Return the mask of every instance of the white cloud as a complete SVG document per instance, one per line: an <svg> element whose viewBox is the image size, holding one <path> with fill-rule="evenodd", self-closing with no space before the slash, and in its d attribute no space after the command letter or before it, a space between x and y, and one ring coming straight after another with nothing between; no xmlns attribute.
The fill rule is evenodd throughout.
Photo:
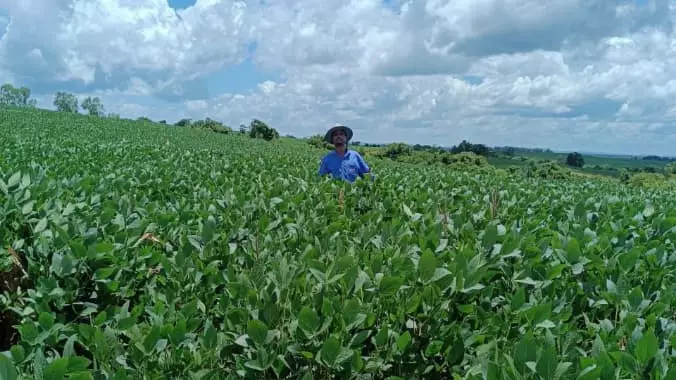
<svg viewBox="0 0 676 380"><path fill-rule="evenodd" d="M0 10L0 37L3 36L6 32L10 22L10 17Z"/></svg>
<svg viewBox="0 0 676 380"><path fill-rule="evenodd" d="M324 128L339 121L354 126L359 140L386 142L397 141L451 145L462 139L492 144L676 155L676 38L672 26L676 13L669 0L647 0L643 6L633 0L421 0L384 3L380 0L326 0L249 2L229 0L199 0L192 8L176 11L168 7L166 0L14 0L6 6L11 22L0 17L0 39L0 80L20 81L45 97L44 105L51 105L51 94L59 90L101 95L107 110L132 117L147 116L156 120L213 117L235 126L259 117L284 132L301 136L323 132ZM255 43L254 63L280 73L276 78L263 78L249 90L210 94L206 75L245 60L250 43Z"/></svg>
<svg viewBox="0 0 676 380"><path fill-rule="evenodd" d="M207 109L208 105L207 101L202 100L198 100L190 101L190 100L185 102L186 107L188 111L199 111Z"/></svg>
<svg viewBox="0 0 676 380"><path fill-rule="evenodd" d="M83 0L55 1L45 0L19 0L8 6L12 23L9 31L0 42L0 65L37 86L48 85L52 87L77 85L87 89L112 88L123 90L130 86L138 87L141 82L166 96L194 96L184 93L184 84L197 79L206 73L243 59L249 37L247 27L251 23L247 18L247 8L243 2L227 1L201 1L194 7L176 12L170 8L165 0L103 0L97 1Z"/></svg>

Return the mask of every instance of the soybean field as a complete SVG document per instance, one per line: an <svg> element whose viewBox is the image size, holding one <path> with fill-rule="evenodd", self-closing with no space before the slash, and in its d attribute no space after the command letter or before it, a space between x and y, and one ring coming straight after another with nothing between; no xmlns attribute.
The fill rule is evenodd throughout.
<svg viewBox="0 0 676 380"><path fill-rule="evenodd" d="M237 133L226 134L145 122L92 117L39 110L4 110L0 122L0 379L535 379L676 379L676 197L673 192L633 188L611 180L548 180L523 177L498 170L413 165L366 158L377 178L350 184L316 176L322 152L297 139L259 140Z"/></svg>

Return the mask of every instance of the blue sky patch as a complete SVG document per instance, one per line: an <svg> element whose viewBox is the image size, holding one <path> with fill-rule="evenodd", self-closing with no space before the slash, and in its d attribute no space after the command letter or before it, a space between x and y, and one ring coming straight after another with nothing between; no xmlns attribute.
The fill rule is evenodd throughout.
<svg viewBox="0 0 676 380"><path fill-rule="evenodd" d="M581 104L571 105L571 111L558 115L566 118L586 116L593 120L599 120L611 118L618 112L624 102L606 98L598 98Z"/></svg>
<svg viewBox="0 0 676 380"><path fill-rule="evenodd" d="M248 58L241 63L233 66L227 66L210 74L206 78L208 92L210 96L226 93L243 93L256 88L257 85L267 80L278 81L280 80L279 76L274 74L262 71L252 62L252 57L256 49L256 43L251 43L248 47Z"/></svg>
<svg viewBox="0 0 676 380"><path fill-rule="evenodd" d="M462 77L462 80L472 85L479 85L482 83L483 83L484 78L479 76L471 75L467 75Z"/></svg>
<svg viewBox="0 0 676 380"><path fill-rule="evenodd" d="M570 111L559 113L550 112L536 107L508 106L504 107L493 112L494 115L509 116L516 116L532 118L540 118L563 119L574 118L586 116L591 120L605 120L612 119L622 106L623 102L606 98L599 98L584 103L576 104L568 104Z"/></svg>
<svg viewBox="0 0 676 380"><path fill-rule="evenodd" d="M387 7L389 8L396 13L399 13L401 6L402 0L382 0L383 4Z"/></svg>
<svg viewBox="0 0 676 380"><path fill-rule="evenodd" d="M196 3L196 0L167 0L170 7L176 9L184 9L188 8L192 6Z"/></svg>

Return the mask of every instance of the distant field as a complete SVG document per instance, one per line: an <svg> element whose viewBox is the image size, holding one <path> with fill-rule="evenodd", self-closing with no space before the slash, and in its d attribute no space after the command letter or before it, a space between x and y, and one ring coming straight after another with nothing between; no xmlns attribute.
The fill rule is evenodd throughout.
<svg viewBox="0 0 676 380"><path fill-rule="evenodd" d="M487 167L466 170L442 165L407 165L388 160L369 159L377 180L348 184L317 176L317 166L324 151L299 140L284 139L268 142L237 133L224 134L185 127L34 111L4 111L0 126L0 379L340 379L344 380L493 379L646 379L673 380L676 375L676 322L673 314L676 301L676 198L668 191L638 189L613 180L528 178Z"/></svg>
<svg viewBox="0 0 676 380"><path fill-rule="evenodd" d="M649 167L662 168L669 162L656 160L645 160L620 157L598 156L583 154L586 166L605 165L616 168L640 168ZM565 161L567 154L557 153L552 153L539 152L535 153L520 153L519 155L529 158L535 159L556 160Z"/></svg>
<svg viewBox="0 0 676 380"><path fill-rule="evenodd" d="M654 171L661 172L669 162L656 160L644 160L621 157L611 157L603 156L583 155L585 162L585 167L582 169L575 169L575 170L591 174L606 176L611 177L616 177L620 175L620 170L624 168L628 170L636 169L645 170L652 167ZM488 163L498 168L507 168L511 166L521 167L527 165L532 161L548 160L564 163L568 154L538 152L536 153L519 153L511 158L499 156L500 157L487 157Z"/></svg>

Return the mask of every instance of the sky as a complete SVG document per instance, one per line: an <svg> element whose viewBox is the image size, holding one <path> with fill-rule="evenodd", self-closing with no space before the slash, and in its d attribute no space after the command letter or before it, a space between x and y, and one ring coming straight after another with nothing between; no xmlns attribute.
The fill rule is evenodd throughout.
<svg viewBox="0 0 676 380"><path fill-rule="evenodd" d="M400 142L452 146L464 139L476 143L612 153L676 155L676 3L665 0L279 0L0 0L0 82L29 87L40 108L53 109L53 95L58 91L74 92L78 97L99 96L107 111L131 118L143 116L172 123L184 118L199 119L211 117L235 128L257 117L282 133L302 137L321 134L337 122L354 128L355 140L378 143Z"/></svg>

